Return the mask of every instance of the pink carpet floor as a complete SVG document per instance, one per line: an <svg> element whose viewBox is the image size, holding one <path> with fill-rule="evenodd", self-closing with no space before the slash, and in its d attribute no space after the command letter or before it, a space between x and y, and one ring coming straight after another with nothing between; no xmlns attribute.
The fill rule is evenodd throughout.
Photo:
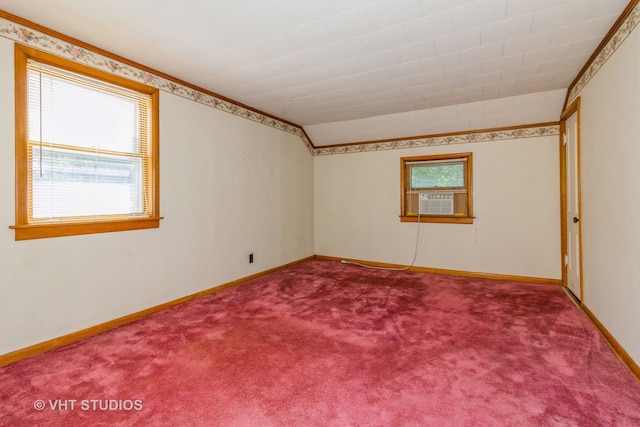
<svg viewBox="0 0 640 427"><path fill-rule="evenodd" d="M559 287L404 272L376 271L329 261L312 260L56 350L0 368L0 426L96 426L100 425L181 426L514 426L640 426L640 384L616 358L598 332Z"/></svg>

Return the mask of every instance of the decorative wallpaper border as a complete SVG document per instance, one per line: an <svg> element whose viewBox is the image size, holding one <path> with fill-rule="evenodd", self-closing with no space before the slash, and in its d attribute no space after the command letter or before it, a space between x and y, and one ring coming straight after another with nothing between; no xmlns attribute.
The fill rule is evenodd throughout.
<svg viewBox="0 0 640 427"><path fill-rule="evenodd" d="M582 90L595 75L605 63L622 44L625 40L637 26L640 22L640 2L632 10L617 30L592 62L578 81L571 89L567 101L567 105L574 101Z"/></svg>
<svg viewBox="0 0 640 427"><path fill-rule="evenodd" d="M473 132L427 137L407 138L377 142L320 147L314 147L302 128L293 125L193 88L100 54L4 18L0 17L0 36L21 44L37 48L98 69L130 79L222 111L298 136L312 155L328 155L444 145L559 135L559 125L505 129L483 132ZM640 3L638 3L570 91L568 98L568 103L572 102L608 59L619 47L640 22Z"/></svg>
<svg viewBox="0 0 640 427"><path fill-rule="evenodd" d="M299 136L309 151L313 154L313 146L300 127L295 126L228 101L211 95L122 62L97 53L90 50L6 19L0 17L0 36L21 44L36 48L97 69L121 76L182 97L219 110Z"/></svg>
<svg viewBox="0 0 640 427"><path fill-rule="evenodd" d="M505 129L500 129L483 132L479 132L459 133L447 135L418 137L409 139L346 145L326 147L319 147L314 150L314 155L326 155L400 149L447 145L517 139L547 136L555 136L560 134L560 127L557 123L553 125L544 125L529 127L520 127Z"/></svg>

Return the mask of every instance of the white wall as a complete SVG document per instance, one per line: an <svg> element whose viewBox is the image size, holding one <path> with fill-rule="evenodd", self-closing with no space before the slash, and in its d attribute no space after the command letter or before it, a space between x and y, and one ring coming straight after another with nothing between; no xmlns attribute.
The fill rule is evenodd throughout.
<svg viewBox="0 0 640 427"><path fill-rule="evenodd" d="M469 144L324 156L315 157L315 206L316 254L406 265L413 259L417 230L417 223L400 223L400 157L457 152L473 152L473 198L475 219L473 225L423 223L416 266L475 272L557 279L561 278L560 253L559 160L557 136Z"/></svg>
<svg viewBox="0 0 640 427"><path fill-rule="evenodd" d="M640 365L640 242L640 125L640 32L637 27L581 92L581 139L583 256L583 267L584 303L634 359Z"/></svg>
<svg viewBox="0 0 640 427"><path fill-rule="evenodd" d="M313 159L299 137L162 92L160 101L161 191L161 215L165 217L158 229L14 242L14 232L8 228L14 221L14 128L13 43L0 37L0 147L0 225L0 286L0 355L97 324L302 258L313 255ZM248 253L255 253L255 263L248 264Z"/></svg>

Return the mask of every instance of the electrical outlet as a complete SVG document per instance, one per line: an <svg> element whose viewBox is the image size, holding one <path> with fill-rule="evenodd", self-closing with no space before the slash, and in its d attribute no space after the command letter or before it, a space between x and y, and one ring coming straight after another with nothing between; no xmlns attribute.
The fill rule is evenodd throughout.
<svg viewBox="0 0 640 427"><path fill-rule="evenodd" d="M254 259L254 255L252 254L253 253L249 254L249 263L253 263Z"/></svg>

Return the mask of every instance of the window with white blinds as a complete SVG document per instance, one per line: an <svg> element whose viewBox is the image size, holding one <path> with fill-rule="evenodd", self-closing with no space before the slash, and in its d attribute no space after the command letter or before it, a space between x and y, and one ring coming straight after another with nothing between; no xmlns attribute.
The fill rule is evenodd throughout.
<svg viewBox="0 0 640 427"><path fill-rule="evenodd" d="M17 184L27 200L17 200L18 205L26 211L19 214L16 227L102 222L157 218L157 137L154 133L154 108L157 109L157 92L150 90L142 92L78 72L79 65L75 64L71 70L26 55L24 69L24 93L16 93L24 98L24 110L23 126L17 121L18 134L24 133L24 142L18 142L19 170L24 170L24 182ZM87 232L119 231L120 227L100 231L93 227ZM147 225L133 228L152 228ZM72 232L64 234L85 234Z"/></svg>
<svg viewBox="0 0 640 427"><path fill-rule="evenodd" d="M68 220L117 216L149 216L149 208L147 198L150 168L149 147L149 109L150 97L29 60L28 65L28 152L30 169L32 206L30 220L37 221Z"/></svg>

